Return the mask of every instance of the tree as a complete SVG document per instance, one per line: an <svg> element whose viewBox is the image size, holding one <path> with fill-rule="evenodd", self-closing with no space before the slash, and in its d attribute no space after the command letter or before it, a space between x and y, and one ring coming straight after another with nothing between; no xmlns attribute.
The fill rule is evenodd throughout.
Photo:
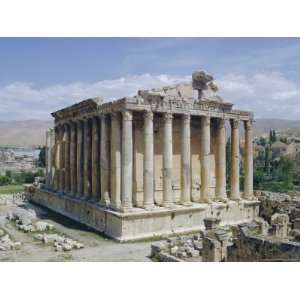
<svg viewBox="0 0 300 300"><path fill-rule="evenodd" d="M266 139L264 137L260 137L258 143L260 145L264 147L265 147L266 143Z"/></svg>
<svg viewBox="0 0 300 300"><path fill-rule="evenodd" d="M38 165L42 167L45 167L46 165L46 148L44 145L40 150L38 161Z"/></svg>

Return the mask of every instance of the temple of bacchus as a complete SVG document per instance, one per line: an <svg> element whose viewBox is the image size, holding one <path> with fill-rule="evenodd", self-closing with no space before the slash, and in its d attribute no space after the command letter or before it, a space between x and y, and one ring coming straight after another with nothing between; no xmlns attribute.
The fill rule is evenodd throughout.
<svg viewBox="0 0 300 300"><path fill-rule="evenodd" d="M234 224L251 221L258 215L259 202L253 197L253 148L252 137L253 113L233 109L233 104L223 100L217 93L218 89L212 77L202 72L194 72L192 82L156 89L138 91L136 96L124 98L107 103L100 98L88 99L52 113L55 120L55 127L47 132L46 159L46 183L31 190L31 200L121 241L131 240L162 235L196 231L204 227L203 219L210 216L220 218L223 224ZM230 172L230 183L226 186L226 140L229 135L231 143ZM239 140L244 139L245 144L243 158L240 157ZM240 167L241 163L243 167L243 187L240 187Z"/></svg>

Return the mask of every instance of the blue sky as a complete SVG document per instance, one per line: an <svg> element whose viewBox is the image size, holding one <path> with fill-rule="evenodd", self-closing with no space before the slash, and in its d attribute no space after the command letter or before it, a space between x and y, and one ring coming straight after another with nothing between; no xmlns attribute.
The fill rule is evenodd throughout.
<svg viewBox="0 0 300 300"><path fill-rule="evenodd" d="M253 110L257 117L300 119L300 39L290 38L133 38L0 38L0 120L43 118L49 118L50 112L83 99L94 96L101 96L108 100L128 95L134 94L137 89L161 86L189 80L192 72L201 69L211 73L219 86L221 95L227 100L236 104L236 108Z"/></svg>

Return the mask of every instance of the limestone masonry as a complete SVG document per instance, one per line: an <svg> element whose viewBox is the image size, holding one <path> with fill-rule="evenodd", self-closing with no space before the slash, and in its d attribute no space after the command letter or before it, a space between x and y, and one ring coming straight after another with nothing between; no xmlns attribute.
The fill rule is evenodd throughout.
<svg viewBox="0 0 300 300"><path fill-rule="evenodd" d="M219 217L222 224L235 224L251 221L258 215L259 203L253 195L253 150L252 135L253 113L232 109L233 104L224 101L217 93L218 89L211 76L201 72L194 72L192 83L186 83L160 89L142 90L135 96L104 103L101 98L88 99L81 102L52 113L55 120L55 128L47 131L47 152L46 183L30 190L29 196L32 201L47 207L121 241L131 240L168 234L190 232L204 228L203 220L207 217ZM225 122L231 122L231 168L229 192L227 196L226 178ZM243 163L244 173L244 187L241 195L239 185L240 179L239 128L244 125L245 154Z"/></svg>

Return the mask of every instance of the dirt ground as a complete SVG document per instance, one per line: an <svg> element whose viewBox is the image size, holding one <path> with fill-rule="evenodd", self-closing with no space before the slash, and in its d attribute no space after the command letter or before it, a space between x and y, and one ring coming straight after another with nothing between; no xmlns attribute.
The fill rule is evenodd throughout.
<svg viewBox="0 0 300 300"><path fill-rule="evenodd" d="M125 262L131 261L138 262L151 261L148 257L150 250L151 241L143 242L120 243L96 233L81 225L66 218L41 207L22 201L18 201L16 205L12 202L7 205L0 205L0 228L4 229L9 234L13 240L18 241L22 243L20 250L0 251L0 261L14 261L18 262L25 261L36 261L40 262L53 261L72 261ZM7 211L15 206L34 209L39 219L43 220L54 225L58 233L69 237L83 244L85 248L73 250L66 252L55 252L53 245L45 245L40 241L34 238L34 233L25 233L17 229L14 223L6 219Z"/></svg>

